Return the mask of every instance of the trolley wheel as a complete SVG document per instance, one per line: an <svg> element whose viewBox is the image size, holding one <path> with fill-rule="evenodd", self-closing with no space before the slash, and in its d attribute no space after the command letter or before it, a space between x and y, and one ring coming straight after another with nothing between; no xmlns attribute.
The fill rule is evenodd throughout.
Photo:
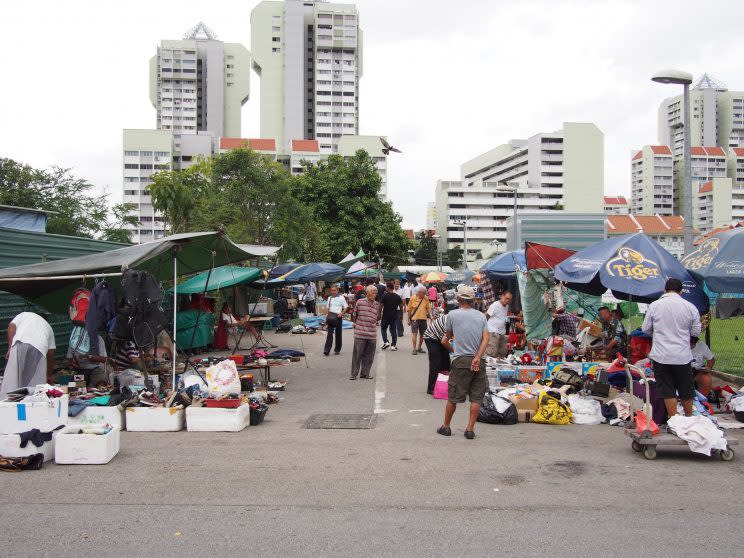
<svg viewBox="0 0 744 558"><path fill-rule="evenodd" d="M656 457L656 447L651 445L646 445L643 449L643 453L644 457L648 460L654 460Z"/></svg>
<svg viewBox="0 0 744 558"><path fill-rule="evenodd" d="M723 461L732 461L734 457L734 450L730 448L726 448L728 449L723 450L720 452L720 456Z"/></svg>
<svg viewBox="0 0 744 558"><path fill-rule="evenodd" d="M643 445L642 445L638 442L634 440L631 446L633 451L635 452L639 452L643 451Z"/></svg>

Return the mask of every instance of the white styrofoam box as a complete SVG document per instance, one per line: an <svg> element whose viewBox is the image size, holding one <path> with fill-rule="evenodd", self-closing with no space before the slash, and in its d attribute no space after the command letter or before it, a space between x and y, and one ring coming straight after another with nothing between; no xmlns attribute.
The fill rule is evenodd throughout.
<svg viewBox="0 0 744 558"><path fill-rule="evenodd" d="M22 433L34 429L38 429L43 432L49 432L61 425L66 425L68 421L68 405L69 399L67 394L47 402L18 402L0 401L0 434L13 434Z"/></svg>
<svg viewBox="0 0 744 558"><path fill-rule="evenodd" d="M268 309L268 304L264 302L256 302L258 303L249 304L248 309L252 316L263 316L267 315Z"/></svg>
<svg viewBox="0 0 744 558"><path fill-rule="evenodd" d="M246 404L242 404L234 409L195 407L188 407L186 410L187 431L212 431L235 432L241 431L249 425L250 421L250 407Z"/></svg>
<svg viewBox="0 0 744 558"><path fill-rule="evenodd" d="M183 429L185 424L184 410L180 408L150 407L127 407L125 411L126 423L126 429L129 431L179 431Z"/></svg>
<svg viewBox="0 0 744 558"><path fill-rule="evenodd" d="M118 453L120 446L120 432L119 428L114 428L106 434L79 434L81 426L68 426L59 431L56 437L55 460L57 464L85 464L92 465L108 463Z"/></svg>
<svg viewBox="0 0 744 558"><path fill-rule="evenodd" d="M39 453L43 453L45 462L55 458L55 443L58 432L54 432L51 440L43 443L42 447L36 447L30 440L24 449L20 447L20 436L17 434L0 434L0 455L7 457L24 457Z"/></svg>
<svg viewBox="0 0 744 558"><path fill-rule="evenodd" d="M89 426L96 426L108 424L120 430L125 430L125 424L124 411L115 406L91 406L84 409L81 413L74 417L69 417L68 425Z"/></svg>

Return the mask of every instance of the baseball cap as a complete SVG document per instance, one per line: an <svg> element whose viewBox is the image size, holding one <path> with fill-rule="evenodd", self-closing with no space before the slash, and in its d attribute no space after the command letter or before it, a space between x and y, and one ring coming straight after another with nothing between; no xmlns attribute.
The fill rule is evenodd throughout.
<svg viewBox="0 0 744 558"><path fill-rule="evenodd" d="M461 284L457 286L457 297L467 300L470 300L474 298L475 294L473 287L465 284Z"/></svg>

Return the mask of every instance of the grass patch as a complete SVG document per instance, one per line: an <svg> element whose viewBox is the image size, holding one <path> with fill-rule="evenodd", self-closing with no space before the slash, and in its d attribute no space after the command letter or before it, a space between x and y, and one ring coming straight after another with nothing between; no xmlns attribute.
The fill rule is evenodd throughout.
<svg viewBox="0 0 744 558"><path fill-rule="evenodd" d="M714 354L716 359L715 369L740 376L744 376L744 316L723 320L713 319L710 326L710 347Z"/></svg>

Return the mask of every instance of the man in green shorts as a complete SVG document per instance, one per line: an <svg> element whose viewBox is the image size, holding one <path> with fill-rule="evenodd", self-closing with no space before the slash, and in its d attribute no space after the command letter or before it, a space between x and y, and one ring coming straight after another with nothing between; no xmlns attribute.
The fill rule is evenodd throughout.
<svg viewBox="0 0 744 558"><path fill-rule="evenodd" d="M487 387L486 367L483 357L489 342L489 332L485 315L471 307L475 294L473 287L460 284L457 288L457 297L459 309L451 311L447 316L445 328L446 332L442 344L452 353L452 357L448 385L448 400L445 410L444 423L436 432L442 435L451 436L450 423L458 403L464 403L468 397L470 401L469 422L464 434L467 439L475 438L474 427ZM454 337L454 349L450 342Z"/></svg>

